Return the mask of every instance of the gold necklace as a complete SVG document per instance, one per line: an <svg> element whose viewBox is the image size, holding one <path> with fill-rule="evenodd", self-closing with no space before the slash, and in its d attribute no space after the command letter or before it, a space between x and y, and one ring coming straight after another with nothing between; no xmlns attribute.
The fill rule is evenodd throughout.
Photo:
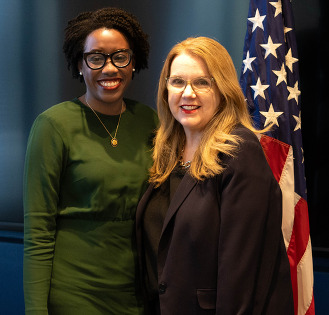
<svg viewBox="0 0 329 315"><path fill-rule="evenodd" d="M118 141L116 137L120 122L122 113L123 111L123 107L124 101L122 100L121 110L117 126L115 132L114 137L113 137L104 124L96 112L91 106L88 102L86 98L85 99L86 103L96 116L108 134L110 135L111 139L111 144L114 148L115 147L118 145Z"/></svg>

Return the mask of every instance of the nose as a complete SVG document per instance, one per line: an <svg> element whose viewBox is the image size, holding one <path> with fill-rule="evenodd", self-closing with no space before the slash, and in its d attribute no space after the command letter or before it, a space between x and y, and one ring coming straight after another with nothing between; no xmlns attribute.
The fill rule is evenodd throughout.
<svg viewBox="0 0 329 315"><path fill-rule="evenodd" d="M111 60L110 59L109 57L106 61L106 62L102 70L102 72L106 73L107 72L117 72L118 70L118 68L112 64Z"/></svg>
<svg viewBox="0 0 329 315"><path fill-rule="evenodd" d="M184 90L183 91L183 96L188 96L192 97L190 96L194 97L195 95L195 93L190 82L187 82L187 83Z"/></svg>

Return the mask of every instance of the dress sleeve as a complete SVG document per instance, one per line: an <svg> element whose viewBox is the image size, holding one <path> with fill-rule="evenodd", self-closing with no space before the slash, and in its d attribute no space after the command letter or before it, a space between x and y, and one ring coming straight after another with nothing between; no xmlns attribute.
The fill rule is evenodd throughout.
<svg viewBox="0 0 329 315"><path fill-rule="evenodd" d="M24 268L23 277L24 293L26 314L48 314L47 307L47 301L49 292L52 267L52 263L55 241L57 207L59 195L60 176L63 168L64 160L64 143L62 138L49 119L41 114L33 124L28 141L25 163L24 178Z"/></svg>
<svg viewBox="0 0 329 315"><path fill-rule="evenodd" d="M227 167L219 183L219 196L221 223L219 241L218 263L217 314L255 314L255 304L265 303L263 298L259 300L258 296L266 296L272 279L280 243L282 210L281 191L268 165L261 147L256 137L245 139L240 145L237 155L233 158L228 158ZM261 287L264 293L258 292ZM257 309L263 307L258 304Z"/></svg>

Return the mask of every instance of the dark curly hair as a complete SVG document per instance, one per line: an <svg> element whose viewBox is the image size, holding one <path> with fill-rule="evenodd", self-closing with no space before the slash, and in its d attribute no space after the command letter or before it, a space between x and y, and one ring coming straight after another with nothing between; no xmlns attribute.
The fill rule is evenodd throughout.
<svg viewBox="0 0 329 315"><path fill-rule="evenodd" d="M72 76L75 78L79 78L79 72L78 63L82 60L85 41L90 33L100 28L115 29L119 31L127 38L130 48L133 50L135 63L135 70L137 72L148 67L148 59L150 47L148 40L148 35L144 33L136 17L122 9L109 7L93 11L80 13L77 17L69 21L65 31L65 37L63 46L63 50L68 64L68 69L72 71Z"/></svg>

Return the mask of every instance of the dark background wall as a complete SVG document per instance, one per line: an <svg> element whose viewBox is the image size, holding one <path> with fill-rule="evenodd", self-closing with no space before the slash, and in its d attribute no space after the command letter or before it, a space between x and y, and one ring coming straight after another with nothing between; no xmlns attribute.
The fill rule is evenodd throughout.
<svg viewBox="0 0 329 315"><path fill-rule="evenodd" d="M0 314L23 314L22 269L22 234L23 224L22 191L23 165L27 138L32 122L40 112L61 101L71 99L84 93L84 86L72 78L67 69L62 49L62 43L65 26L68 20L76 16L79 12L109 6L118 6L128 10L137 16L146 32L150 35L151 50L148 70L142 72L136 76L127 95L155 107L156 86L162 64L169 50L175 43L188 37L200 35L213 37L223 44L231 54L238 73L240 73L249 2L245 0L156 0L92 0L9 0L0 0L0 39L2 44L0 51ZM326 96L328 85L328 63L326 59L328 55L328 21L326 17L328 5L325 0L294 0L293 4L296 26L300 65L302 100L302 126L311 232L315 271L315 301L317 314L327 314L329 290L328 256L329 250L328 207L326 201L327 185L326 180L329 174L326 153L328 134L327 122L329 105Z"/></svg>
<svg viewBox="0 0 329 315"><path fill-rule="evenodd" d="M327 60L329 53L329 47L328 40L329 36L328 1L320 0L307 1L301 0L294 3L296 27L300 64L300 73L302 109L302 121L306 176L307 184L311 234L313 247L315 254L329 254L329 209L327 199L329 169L328 162L328 139L329 133L328 129L329 107L329 102L327 93L329 84L328 75L329 68Z"/></svg>

